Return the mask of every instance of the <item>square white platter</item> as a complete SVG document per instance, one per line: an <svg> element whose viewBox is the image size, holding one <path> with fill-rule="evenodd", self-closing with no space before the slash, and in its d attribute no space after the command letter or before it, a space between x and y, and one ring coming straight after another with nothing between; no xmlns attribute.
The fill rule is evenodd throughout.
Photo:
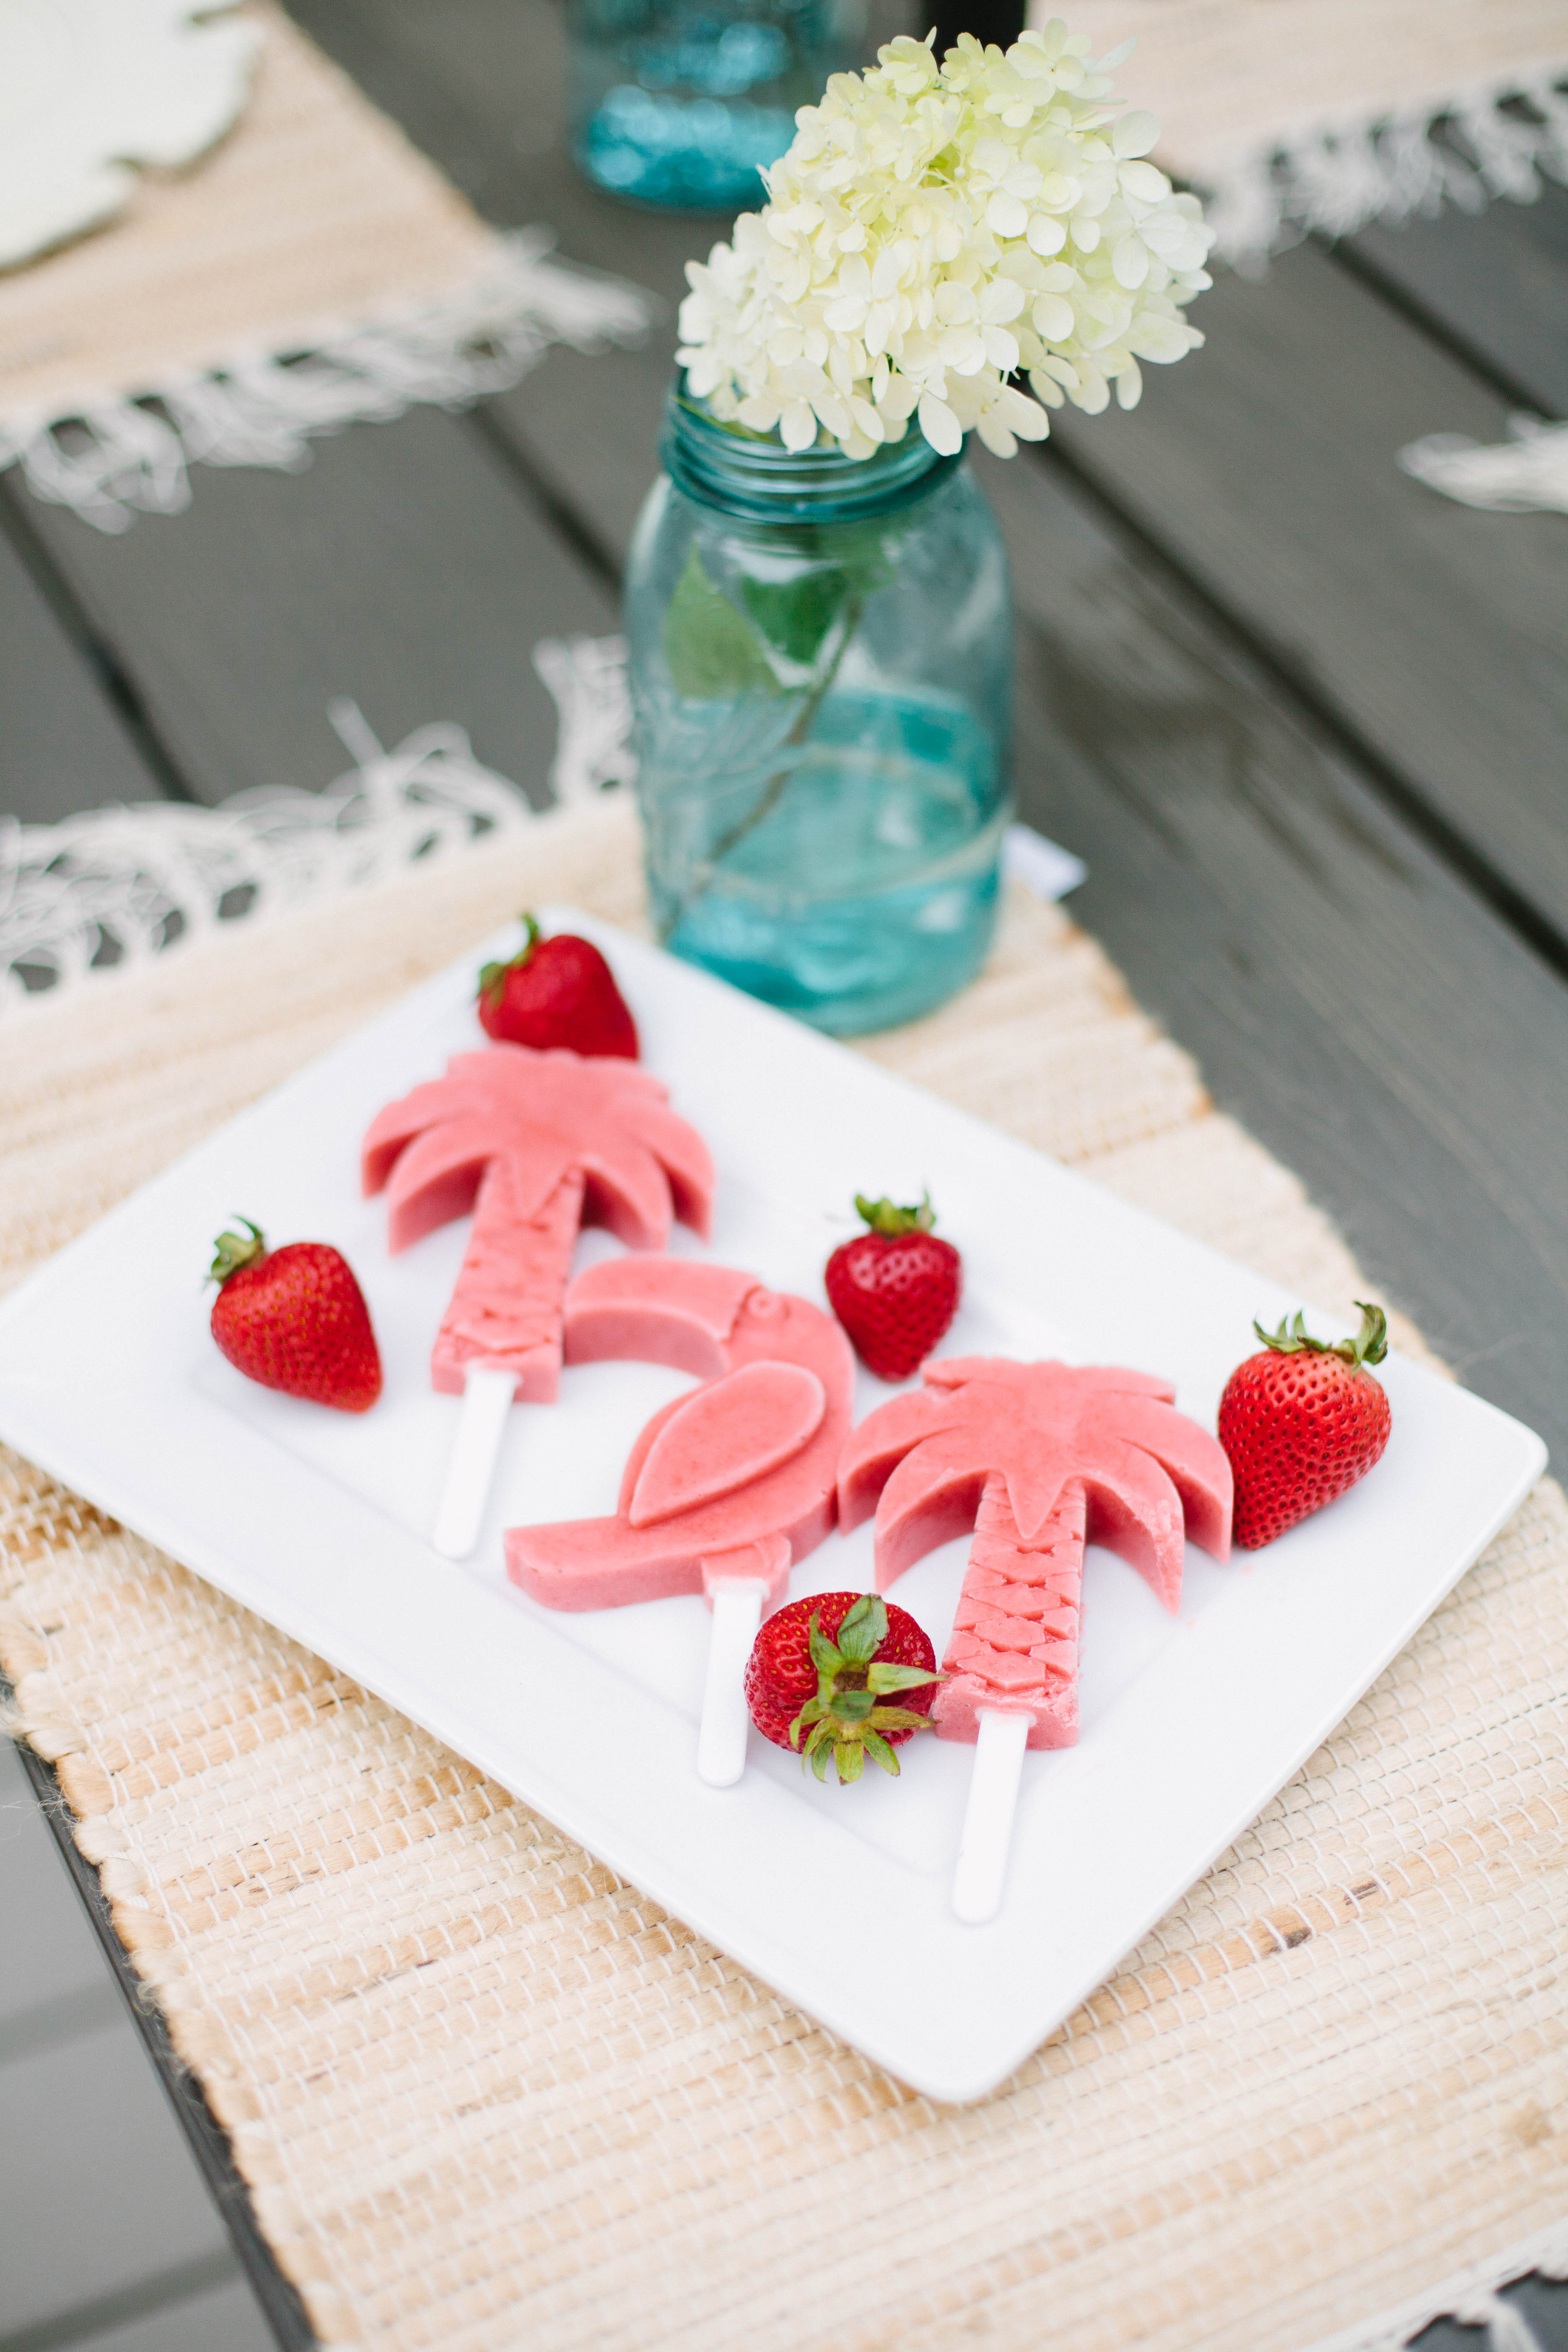
<svg viewBox="0 0 1568 2352"><path fill-rule="evenodd" d="M42 1466L425 1726L813 2016L917 2089L946 2102L976 2099L1001 2080L1106 1976L1323 1740L1506 1520L1545 1465L1540 1439L1470 1394L1394 1358L1383 1368L1394 1421L1384 1460L1358 1487L1269 1548L1221 1568L1193 1548L1175 1619L1121 1559L1091 1549L1084 1583L1081 1743L1070 1752L1026 1757L1009 1878L999 1916L983 1928L956 1923L947 1895L973 1752L927 1738L902 1749L903 1777L821 1788L753 1733L745 1778L729 1791L705 1789L692 1769L708 1622L698 1597L576 1615L552 1615L507 1584L500 1553L504 1525L613 1511L624 1456L648 1414L691 1382L662 1368L611 1363L566 1370L557 1407L514 1407L489 1519L468 1566L443 1563L426 1540L458 1406L428 1389L427 1353L465 1244L465 1220L389 1258L383 1202L358 1199L358 1140L374 1111L478 1042L473 974L515 935L487 942L211 1137L66 1248L0 1307L0 1433ZM606 950L638 1020L645 1059L710 1143L719 1175L711 1256L818 1299L826 1255L855 1229L855 1192L931 1198L965 1261L965 1300L942 1350L1129 1364L1172 1377L1183 1409L1211 1428L1224 1381L1266 1324L1304 1303L1016 1142L698 971L566 908L545 923L583 931ZM237 1212L278 1242L322 1238L344 1250L366 1291L387 1372L384 1398L366 1416L338 1414L255 1388L220 1359L207 1331L210 1240ZM963 1541L930 1555L893 1589L943 1650L966 1555ZM829 1540L794 1571L792 1593L870 1586L871 1529ZM858 1416L890 1391L861 1372ZM619 1245L590 1232L578 1265Z"/></svg>

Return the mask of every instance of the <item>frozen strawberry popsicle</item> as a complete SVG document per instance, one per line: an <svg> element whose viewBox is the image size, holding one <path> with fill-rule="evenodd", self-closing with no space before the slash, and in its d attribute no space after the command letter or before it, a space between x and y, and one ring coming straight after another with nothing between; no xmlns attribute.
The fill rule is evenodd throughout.
<svg viewBox="0 0 1568 2352"><path fill-rule="evenodd" d="M932 1717L942 1737L973 1739L979 1707L1028 1714L1030 1747L1061 1748L1076 1741L1079 1614L1084 1543L1099 1541L1129 1559L1173 1612L1180 1600L1184 1534L1222 1559L1228 1555L1231 1502L1230 1467L1215 1439L1173 1408L1173 1388L1138 1371L994 1359L947 1359L926 1363L923 1391L895 1398L872 1412L853 1434L839 1465L839 1520L847 1531L876 1512L876 1576L880 1590L936 1545L973 1527L974 1538Z"/></svg>
<svg viewBox="0 0 1568 2352"><path fill-rule="evenodd" d="M387 1189L389 1245L395 1254L450 1219L475 1212L470 1243L432 1354L432 1383L443 1393L461 1392L466 1365L474 1361L513 1370L518 1401L552 1402L560 1371L562 1305L577 1232L583 1223L603 1223L635 1250L662 1250L674 1216L706 1234L713 1189L711 1160L699 1134L668 1108L666 1087L637 1063L500 1044L450 1059L445 1077L421 1086L378 1114L364 1139L361 1172L365 1194Z"/></svg>
<svg viewBox="0 0 1568 2352"><path fill-rule="evenodd" d="M839 1464L839 1517L846 1531L876 1513L876 1582L881 1590L931 1549L973 1527L973 1539L931 1718L941 1738L975 1742L977 1755L953 1888L954 1911L975 1924L992 1917L1000 1902L1024 1748L1059 1748L1077 1742L1079 1612L1084 1543L1097 1540L1128 1559L1173 1612L1179 1602L1186 1535L1222 1560L1230 1550L1231 1468L1216 1440L1175 1409L1170 1384L1138 1371L981 1358L928 1361L922 1391L896 1398L872 1412L851 1437Z"/></svg>
<svg viewBox="0 0 1568 2352"><path fill-rule="evenodd" d="M706 1236L713 1188L711 1160L699 1134L669 1109L665 1087L636 1062L500 1043L450 1059L445 1076L417 1087L377 1115L363 1140L362 1176L366 1195L387 1189L389 1245L395 1253L472 1208L473 1225L464 1261L433 1348L430 1374L436 1390L465 1399L432 1541L448 1558L464 1558L476 1541L510 1403L554 1401L562 1361L562 1311L579 1226L602 1222L634 1250L662 1250L675 1216Z"/></svg>
<svg viewBox="0 0 1568 2352"><path fill-rule="evenodd" d="M602 1263L581 1275L567 1293L563 1332L568 1364L618 1358L664 1363L700 1375L705 1384L653 1415L628 1456L615 1517L508 1529L504 1543L509 1574L532 1598L555 1610L594 1609L703 1591L714 1612L698 1771L714 1786L729 1785L742 1770L747 1724L742 1675L763 1610L784 1600L791 1564L816 1547L834 1526L837 1469L852 1413L853 1357L841 1328L805 1298L772 1291L748 1273L681 1260L645 1256Z"/></svg>
<svg viewBox="0 0 1568 2352"><path fill-rule="evenodd" d="M751 1274L682 1259L647 1257L602 1262L573 1282L564 1307L567 1363L617 1359L665 1363L702 1376L705 1384L657 1412L639 1435L626 1465L616 1517L510 1528L504 1539L509 1575L531 1596L551 1608L579 1611L712 1590L735 1574L761 1578L773 1601L782 1598L790 1564L821 1543L835 1523L837 1467L852 1413L853 1359L844 1333L829 1317L804 1298L771 1291Z"/></svg>

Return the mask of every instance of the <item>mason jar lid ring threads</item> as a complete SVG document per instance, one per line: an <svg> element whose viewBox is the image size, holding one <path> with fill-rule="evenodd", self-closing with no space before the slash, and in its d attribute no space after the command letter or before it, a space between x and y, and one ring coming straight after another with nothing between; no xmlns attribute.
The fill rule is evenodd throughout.
<svg viewBox="0 0 1568 2352"><path fill-rule="evenodd" d="M868 459L852 459L832 444L792 452L773 435L762 436L720 423L679 378L668 395L661 449L662 464L678 489L692 501L731 516L758 522L821 524L874 518L925 499L962 463L963 450L942 457L912 425L900 443L882 446Z"/></svg>

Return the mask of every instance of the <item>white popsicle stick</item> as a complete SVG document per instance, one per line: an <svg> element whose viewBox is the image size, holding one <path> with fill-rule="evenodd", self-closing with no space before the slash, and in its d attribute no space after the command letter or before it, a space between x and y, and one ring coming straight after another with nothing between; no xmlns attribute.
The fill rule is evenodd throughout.
<svg viewBox="0 0 1568 2352"><path fill-rule="evenodd" d="M743 1687L744 1671L758 1631L768 1588L762 1580L735 1580L716 1583L711 1593L711 1629L697 1755L698 1776L710 1787L725 1788L738 1783L744 1770L750 1720Z"/></svg>
<svg viewBox="0 0 1568 2352"><path fill-rule="evenodd" d="M973 1769L952 1889L952 1907L957 1918L970 1924L982 1924L993 1918L1000 1907L1005 1877L1021 1769L1032 1718L1027 1713L1007 1713L989 1708L979 1710Z"/></svg>
<svg viewBox="0 0 1568 2352"><path fill-rule="evenodd" d="M487 1505L507 1419L515 1393L515 1376L508 1370L476 1362L467 1366L459 1421L432 1537L435 1549L449 1560L464 1559L473 1551Z"/></svg>

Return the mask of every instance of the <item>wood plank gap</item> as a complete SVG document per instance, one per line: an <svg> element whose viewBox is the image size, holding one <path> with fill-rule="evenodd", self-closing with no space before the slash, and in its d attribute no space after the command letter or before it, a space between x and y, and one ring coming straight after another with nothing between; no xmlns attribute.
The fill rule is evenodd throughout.
<svg viewBox="0 0 1568 2352"><path fill-rule="evenodd" d="M280 2270L257 2222L247 2189L235 2165L228 2136L214 2115L196 2080L175 2052L163 2019L146 1993L115 1931L96 1869L82 1856L71 1832L69 1813L54 1769L19 1738L16 1752L84 1905L118 1985L232 2243L233 2252L282 2352L316 2352L317 2342L297 2291ZM0 2352L35 2352L75 2342L84 2330L79 2313L41 2324L52 2329L76 2318L77 2336L48 2335L33 2346L33 2332L0 2339ZM226 2256L220 2267L183 2291L190 2295L225 2283L234 2273ZM15 1697L10 1684L0 1675L0 1704L9 1706ZM115 2322L136 2315L128 2311L117 2314ZM111 2323L95 2323L94 2333Z"/></svg>
<svg viewBox="0 0 1568 2352"><path fill-rule="evenodd" d="M1213 593L1158 534L1120 501L1055 436L1029 448L1036 463L1058 469L1093 505L1121 540L1187 598L1266 675L1303 720L1355 766L1373 791L1557 978L1568 982L1568 936L1436 806L1415 780L1395 767L1328 698L1316 680L1271 636Z"/></svg>
<svg viewBox="0 0 1568 2352"><path fill-rule="evenodd" d="M153 2274L129 2286L0 2337L0 2352L72 2352L73 2347L88 2346L109 2332L164 2311L230 2284L238 2268L233 2251L226 2250Z"/></svg>
<svg viewBox="0 0 1568 2352"><path fill-rule="evenodd" d="M1309 238L1335 266L1359 282L1451 360L1463 367L1513 407L1534 417L1543 415L1543 404L1538 394L1453 322L1443 319L1416 294L1353 246L1315 231Z"/></svg>
<svg viewBox="0 0 1568 2352"><path fill-rule="evenodd" d="M110 1984L102 1982L41 2001L0 2022L0 2066L17 2057L35 2055L96 2032L120 2019L120 1997ZM0 2352L4 2352L4 2339L0 2337Z"/></svg>
<svg viewBox="0 0 1568 2352"><path fill-rule="evenodd" d="M27 493L14 481L0 479L0 530L58 622L96 677L118 720L165 798L180 803L198 805L200 799L153 725L136 686L106 639L98 632L67 577L55 562L25 505Z"/></svg>
<svg viewBox="0 0 1568 2352"><path fill-rule="evenodd" d="M559 488L545 478L509 430L503 412L492 402L486 402L465 413L465 421L531 500L542 520L552 526L616 598L620 597L623 570L616 554L581 508L571 501Z"/></svg>

